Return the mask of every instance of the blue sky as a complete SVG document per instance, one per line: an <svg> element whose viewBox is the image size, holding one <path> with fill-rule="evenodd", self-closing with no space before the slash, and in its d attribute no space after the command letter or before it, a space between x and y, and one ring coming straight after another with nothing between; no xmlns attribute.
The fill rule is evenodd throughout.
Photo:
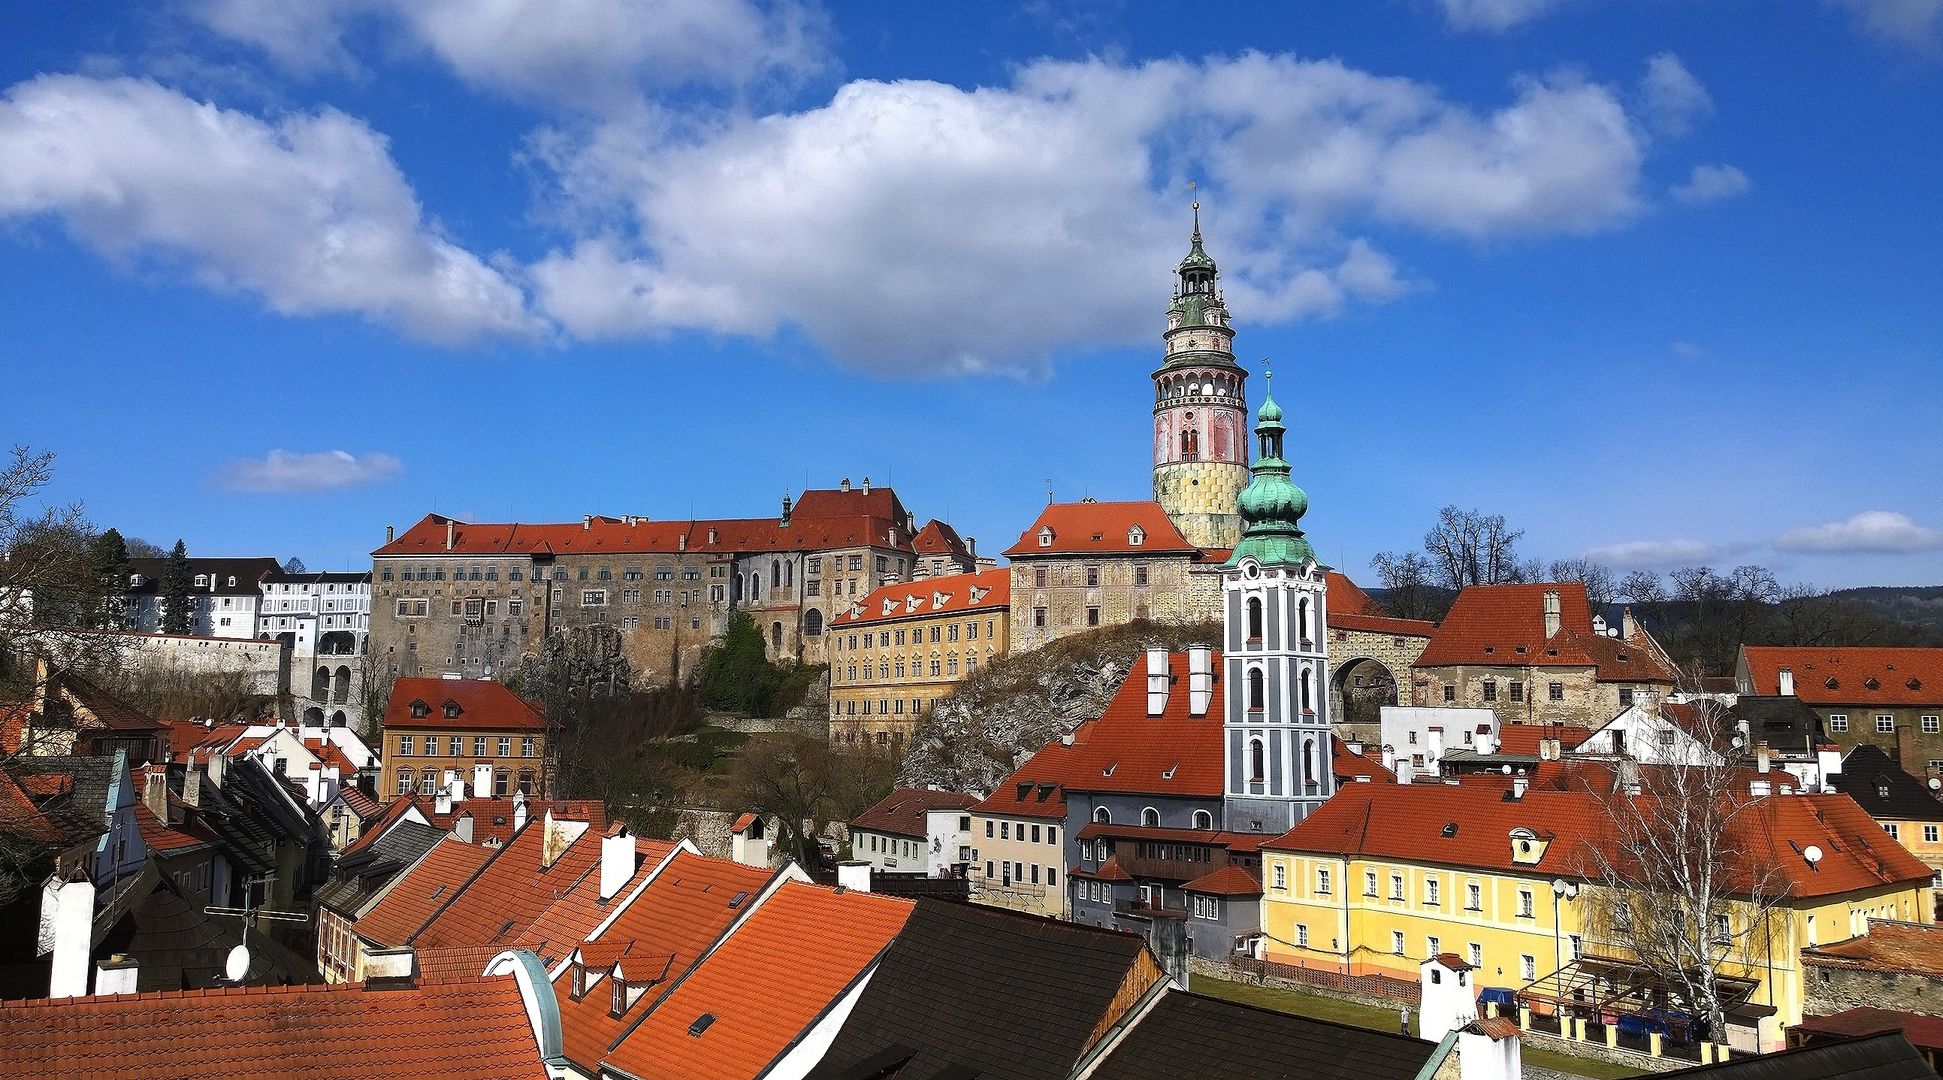
<svg viewBox="0 0 1943 1080"><path fill-rule="evenodd" d="M1046 497L1146 498L1150 383L1172 265L1184 249L1192 180L1250 369L1271 357L1313 538L1325 558L1366 579L1371 553L1412 546L1445 502L1505 513L1545 559L1593 553L1622 569L1766 562L1784 578L1827 585L1943 583L1943 474L1934 418L1942 382L1943 0L1399 0L1361 4L814 5L730 0L473 4L460 0L38 5L13 13L0 52L0 437L59 452L59 500L82 499L97 522L205 554L299 554L315 568L361 566L384 532L432 510L480 520L769 514L785 492L868 475L998 551L1017 537Z"/></svg>

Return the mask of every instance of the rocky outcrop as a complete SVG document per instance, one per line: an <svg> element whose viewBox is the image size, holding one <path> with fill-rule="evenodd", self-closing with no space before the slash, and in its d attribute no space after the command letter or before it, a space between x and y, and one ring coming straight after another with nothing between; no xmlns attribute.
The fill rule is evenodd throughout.
<svg viewBox="0 0 1943 1080"><path fill-rule="evenodd" d="M1037 749L1101 714L1145 648L1157 645L1178 651L1193 643L1218 643L1220 625L1137 622L1063 638L1037 650L1003 658L959 684L952 695L937 702L908 749L898 780L900 785L986 793Z"/></svg>

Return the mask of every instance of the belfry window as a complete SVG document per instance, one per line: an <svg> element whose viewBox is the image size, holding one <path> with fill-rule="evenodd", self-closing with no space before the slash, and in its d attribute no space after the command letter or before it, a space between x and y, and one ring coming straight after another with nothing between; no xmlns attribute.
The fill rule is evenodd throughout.
<svg viewBox="0 0 1943 1080"><path fill-rule="evenodd" d="M1258 641L1262 638L1263 620L1263 607L1260 599L1252 597L1247 600L1247 636L1249 641Z"/></svg>
<svg viewBox="0 0 1943 1080"><path fill-rule="evenodd" d="M1252 711L1260 711L1264 708L1265 688L1264 674L1260 668L1251 668L1248 675L1248 708Z"/></svg>

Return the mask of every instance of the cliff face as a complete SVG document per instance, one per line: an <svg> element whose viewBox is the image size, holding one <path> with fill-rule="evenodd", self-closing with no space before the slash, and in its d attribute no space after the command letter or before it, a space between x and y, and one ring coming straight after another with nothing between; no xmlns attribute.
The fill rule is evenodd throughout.
<svg viewBox="0 0 1943 1080"><path fill-rule="evenodd" d="M952 695L937 702L908 749L898 780L899 785L986 793L1041 746L1101 714L1145 649L1154 645L1180 651L1195 643L1218 643L1220 624L1168 624L1138 622L1068 637L1031 652L1005 657L960 683Z"/></svg>

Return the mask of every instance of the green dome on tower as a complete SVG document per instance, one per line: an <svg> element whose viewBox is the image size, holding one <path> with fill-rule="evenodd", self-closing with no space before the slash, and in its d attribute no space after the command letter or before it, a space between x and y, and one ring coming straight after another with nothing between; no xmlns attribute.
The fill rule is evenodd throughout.
<svg viewBox="0 0 1943 1080"><path fill-rule="evenodd" d="M1236 501L1245 530L1226 565L1233 568L1248 556L1265 566L1291 565L1318 560L1298 523L1308 510L1308 495L1290 479L1291 467L1282 455L1285 430L1282 412L1270 393L1266 392L1257 417L1258 455L1252 467L1250 481Z"/></svg>

